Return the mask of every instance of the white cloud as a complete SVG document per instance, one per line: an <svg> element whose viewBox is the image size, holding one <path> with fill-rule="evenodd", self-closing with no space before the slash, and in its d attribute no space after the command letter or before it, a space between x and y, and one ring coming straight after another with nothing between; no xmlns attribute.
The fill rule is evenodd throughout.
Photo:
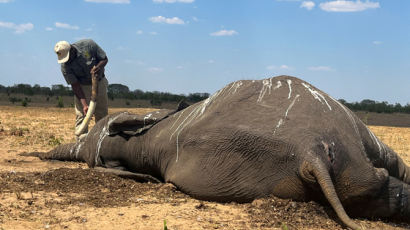
<svg viewBox="0 0 410 230"><path fill-rule="evenodd" d="M197 17L193 16L195 17L192 17L192 20L196 22L198 22L199 21Z"/></svg>
<svg viewBox="0 0 410 230"><path fill-rule="evenodd" d="M236 35L239 33L234 30L221 30L216 32L210 33L211 36L229 36Z"/></svg>
<svg viewBox="0 0 410 230"><path fill-rule="evenodd" d="M93 29L92 28L88 28L86 29L84 30L88 32L93 31Z"/></svg>
<svg viewBox="0 0 410 230"><path fill-rule="evenodd" d="M155 35L153 36L158 35L158 33L154 31L153 32L149 32L150 35Z"/></svg>
<svg viewBox="0 0 410 230"><path fill-rule="evenodd" d="M192 3L196 0L153 0L154 3Z"/></svg>
<svg viewBox="0 0 410 230"><path fill-rule="evenodd" d="M119 46L115 49L118 51L122 51L126 50L126 48L120 45L121 46Z"/></svg>
<svg viewBox="0 0 410 230"><path fill-rule="evenodd" d="M307 10L311 10L315 7L315 3L312 1L303 1L300 6L302 8L306 8Z"/></svg>
<svg viewBox="0 0 410 230"><path fill-rule="evenodd" d="M159 73L163 71L163 69L159 67L150 67L152 68L148 68L148 71L152 73Z"/></svg>
<svg viewBox="0 0 410 230"><path fill-rule="evenodd" d="M145 63L139 60L130 59L126 59L123 61L127 64L134 64L142 66L146 65L145 64Z"/></svg>
<svg viewBox="0 0 410 230"><path fill-rule="evenodd" d="M136 35L140 35L144 33L143 32L142 30L138 30L136 33L138 34Z"/></svg>
<svg viewBox="0 0 410 230"><path fill-rule="evenodd" d="M73 30L77 30L80 28L77 26L70 25L66 23L56 22L55 25L57 28L69 29Z"/></svg>
<svg viewBox="0 0 410 230"><path fill-rule="evenodd" d="M106 3L121 4L129 4L130 2L130 0L85 0L85 2L101 3Z"/></svg>
<svg viewBox="0 0 410 230"><path fill-rule="evenodd" d="M359 0L355 1L337 0L336 1L324 2L319 5L322 10L330 12L355 12L367 10L367 9L371 9L380 8L380 4L377 2L372 2L367 0L363 2Z"/></svg>
<svg viewBox="0 0 410 230"><path fill-rule="evenodd" d="M14 1L12 0L0 0L0 3L8 3Z"/></svg>
<svg viewBox="0 0 410 230"><path fill-rule="evenodd" d="M52 31L54 29L51 27L46 27L45 30L48 31Z"/></svg>
<svg viewBox="0 0 410 230"><path fill-rule="evenodd" d="M175 24L185 24L185 22L181 19L177 17L169 18L168 18L161 16L155 16L157 17L153 17L149 18L150 21L154 23L158 23Z"/></svg>
<svg viewBox="0 0 410 230"><path fill-rule="evenodd" d="M328 66L313 66L308 68L310 71L333 71L335 70Z"/></svg>
<svg viewBox="0 0 410 230"><path fill-rule="evenodd" d="M183 69L183 66L178 66L175 68L179 69Z"/></svg>
<svg viewBox="0 0 410 230"><path fill-rule="evenodd" d="M207 61L209 62L207 63L212 64L216 62L212 59L211 59Z"/></svg>
<svg viewBox="0 0 410 230"><path fill-rule="evenodd" d="M380 41L373 41L372 44L376 45L380 45L384 42Z"/></svg>
<svg viewBox="0 0 410 230"><path fill-rule="evenodd" d="M292 68L287 65L276 66L274 65L270 65L265 68L268 70L279 70L277 69L282 70L292 70L290 69Z"/></svg>
<svg viewBox="0 0 410 230"><path fill-rule="evenodd" d="M31 23L19 24L18 25L14 23L8 22L4 22L0 21L0 27L11 29L17 34L21 34L25 32L33 29L34 27L35 26Z"/></svg>

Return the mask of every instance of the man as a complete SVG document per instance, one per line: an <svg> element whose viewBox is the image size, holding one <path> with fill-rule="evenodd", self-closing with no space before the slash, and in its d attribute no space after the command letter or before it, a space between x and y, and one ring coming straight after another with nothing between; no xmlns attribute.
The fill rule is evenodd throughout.
<svg viewBox="0 0 410 230"><path fill-rule="evenodd" d="M80 126L88 110L88 107L91 95L91 74L96 73L99 79L97 96L97 104L94 115L96 122L108 114L107 99L107 87L108 83L105 77L104 68L108 61L106 54L92 39L84 39L71 44L66 41L61 41L57 42L54 48L58 58L58 63L60 63L62 73L67 83L70 84L74 93L74 101L76 117L76 121L75 126L77 131ZM77 136L77 140L80 138L81 134ZM84 133L88 132L87 128Z"/></svg>

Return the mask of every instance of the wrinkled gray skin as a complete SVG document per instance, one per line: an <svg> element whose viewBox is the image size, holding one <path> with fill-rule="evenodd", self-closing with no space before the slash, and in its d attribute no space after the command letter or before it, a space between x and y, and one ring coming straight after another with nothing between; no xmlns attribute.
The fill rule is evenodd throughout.
<svg viewBox="0 0 410 230"><path fill-rule="evenodd" d="M331 97L308 83L296 78L287 76L280 76L273 78L255 81L245 80L232 83L223 88L206 100L170 115L170 111L163 110L142 116L121 113L108 116L97 123L82 142L60 146L50 152L33 154L45 159L75 160L84 161L91 167L101 167L131 172L143 180L171 182L182 191L198 199L225 202L233 201L248 202L254 199L270 195L304 201L309 200L328 201L344 224L355 229L361 228L346 215L346 210L351 216L401 218L408 222L410 215L409 192L410 170L396 153L384 144L348 109Z"/></svg>

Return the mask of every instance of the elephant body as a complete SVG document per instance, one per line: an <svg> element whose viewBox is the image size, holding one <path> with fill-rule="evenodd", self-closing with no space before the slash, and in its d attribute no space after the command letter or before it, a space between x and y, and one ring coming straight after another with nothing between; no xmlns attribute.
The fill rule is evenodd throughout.
<svg viewBox="0 0 410 230"><path fill-rule="evenodd" d="M262 80L244 80L231 83L207 99L178 111L159 110L142 116L123 113L109 115L97 123L82 142L64 145L39 156L47 159L76 160L85 161L91 167L101 167L115 169L153 177L160 181L172 183L182 191L198 199L226 202L232 201L245 202L270 195L297 200L327 200L345 224L353 228L359 228L346 214L345 209L350 215L370 217L399 217L408 219L410 215L409 192L410 170L396 153L383 143L348 109L332 97L300 79L287 76L281 76Z"/></svg>

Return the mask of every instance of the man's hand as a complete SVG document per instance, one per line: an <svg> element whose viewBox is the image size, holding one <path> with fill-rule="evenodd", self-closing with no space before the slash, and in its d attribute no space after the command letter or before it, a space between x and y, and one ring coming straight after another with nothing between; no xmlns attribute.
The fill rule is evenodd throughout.
<svg viewBox="0 0 410 230"><path fill-rule="evenodd" d="M89 109L88 104L87 106L83 106L83 111L84 115L86 115L88 111L88 107Z"/></svg>
<svg viewBox="0 0 410 230"><path fill-rule="evenodd" d="M84 115L86 115L89 107L85 99L80 99L81 105L82 103L83 111Z"/></svg>
<svg viewBox="0 0 410 230"><path fill-rule="evenodd" d="M90 72L92 74L96 74L102 69L97 65L93 66L93 67Z"/></svg>

